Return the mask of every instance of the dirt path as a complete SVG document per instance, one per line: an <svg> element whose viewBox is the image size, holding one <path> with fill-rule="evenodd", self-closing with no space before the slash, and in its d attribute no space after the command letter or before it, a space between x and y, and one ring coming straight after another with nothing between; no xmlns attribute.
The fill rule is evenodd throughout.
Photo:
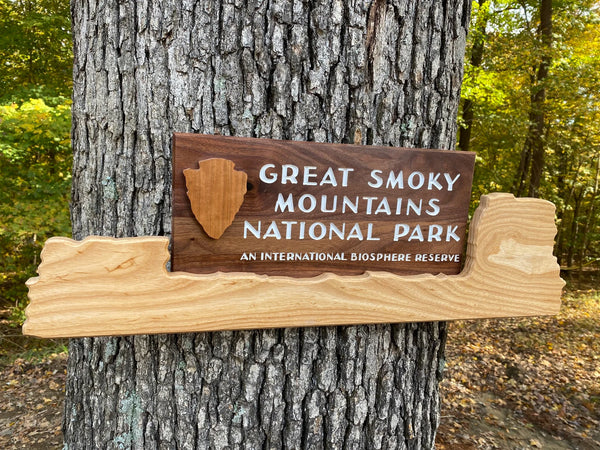
<svg viewBox="0 0 600 450"><path fill-rule="evenodd" d="M445 409L442 414L442 422L438 431L436 446L439 449L497 449L510 450L530 449L563 450L587 448L572 443L558 436L554 436L538 428L534 425L515 415L513 411L503 406L503 401L492 394L486 393L477 393L473 396L465 397L460 400L473 406L469 414L458 413Z"/></svg>
<svg viewBox="0 0 600 450"><path fill-rule="evenodd" d="M565 295L559 316L545 317L453 322L449 324L445 378L442 383L442 421L438 435L439 448L482 448L518 449L527 448L600 450L600 291L587 291Z"/></svg>

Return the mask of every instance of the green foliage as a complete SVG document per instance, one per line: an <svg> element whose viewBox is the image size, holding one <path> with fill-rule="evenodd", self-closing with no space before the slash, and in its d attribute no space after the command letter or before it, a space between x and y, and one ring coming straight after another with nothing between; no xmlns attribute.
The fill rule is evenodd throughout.
<svg viewBox="0 0 600 450"><path fill-rule="evenodd" d="M49 359L53 359L60 355L68 353L67 340L49 339L44 340L25 336L18 336L20 343L11 340L16 338L6 338L7 343L2 342L0 349L0 370L4 367L13 365L18 360L31 364L40 364Z"/></svg>
<svg viewBox="0 0 600 450"><path fill-rule="evenodd" d="M479 66L473 68L468 53L462 96L471 101L474 114L471 148L478 155L473 189L474 199L487 192L513 190L518 172L521 156L532 120L532 96L543 86L546 92L544 111L546 127L544 131L545 165L540 187L540 196L556 203L558 221L557 254L563 266L582 268L597 262L600 255L600 206L599 202L600 113L600 10L595 2L584 0L565 0L553 2L553 35L551 48L544 44L538 32L540 1L503 0L494 2L474 1L469 52L482 40L484 44L483 58ZM550 52L552 62L548 76L541 83L535 80L540 59L544 52Z"/></svg>
<svg viewBox="0 0 600 450"><path fill-rule="evenodd" d="M69 95L72 84L72 48L70 32L70 21L69 2L65 0L0 0L0 73L0 102L11 101L32 97L32 89L43 90L40 95Z"/></svg>
<svg viewBox="0 0 600 450"><path fill-rule="evenodd" d="M31 99L19 105L15 103L0 105L0 211L0 282L4 303L10 302L14 305L13 318L15 323L22 323L26 296L25 280L34 275L43 242L53 235L70 235L68 197L70 189L70 171L72 159L70 147L70 100L62 97L44 99Z"/></svg>
<svg viewBox="0 0 600 450"><path fill-rule="evenodd" d="M70 231L68 208L71 163L70 138L70 96L72 88L72 53L69 2L65 0L0 0L0 114L0 306L13 305L13 324L23 322L23 311L27 301L24 281L35 274L41 246L46 239L55 234L68 235Z"/></svg>

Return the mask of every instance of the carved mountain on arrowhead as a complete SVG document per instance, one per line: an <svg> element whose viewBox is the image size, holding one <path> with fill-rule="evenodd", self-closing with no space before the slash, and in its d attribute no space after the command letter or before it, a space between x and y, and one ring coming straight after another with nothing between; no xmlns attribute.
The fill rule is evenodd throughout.
<svg viewBox="0 0 600 450"><path fill-rule="evenodd" d="M199 169L187 169L183 171L186 181L187 195L190 201L194 216L203 228L207 235L214 239L219 239L231 224L242 205L247 191L247 173L234 170L234 163L228 159L215 158L199 162Z"/></svg>

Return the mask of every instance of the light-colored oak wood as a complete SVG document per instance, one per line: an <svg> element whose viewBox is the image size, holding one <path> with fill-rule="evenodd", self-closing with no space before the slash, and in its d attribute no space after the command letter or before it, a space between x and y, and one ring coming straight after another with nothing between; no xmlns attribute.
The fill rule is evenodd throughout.
<svg viewBox="0 0 600 450"><path fill-rule="evenodd" d="M199 161L199 169L184 169L183 174L186 181L187 193L194 216L203 228L207 235L214 239L219 239L232 223L244 200L244 196L247 191L247 173L234 170L234 162L220 158L213 158L203 161Z"/></svg>
<svg viewBox="0 0 600 450"><path fill-rule="evenodd" d="M79 242L64 238L51 238L44 248L38 277L28 280L30 303L26 311L27 319L23 327L24 334L46 337L67 337L184 332L216 330L467 319L556 314L559 310L561 291L564 283L560 278L559 267L552 253L555 232L554 205L539 199L515 199L511 194L494 194L483 197L472 221L464 270L458 275L430 275L400 276L384 272L371 272L358 276L323 275L312 278L296 278L234 273L198 274L170 273L164 268L169 257L167 237L116 238L91 237Z"/></svg>

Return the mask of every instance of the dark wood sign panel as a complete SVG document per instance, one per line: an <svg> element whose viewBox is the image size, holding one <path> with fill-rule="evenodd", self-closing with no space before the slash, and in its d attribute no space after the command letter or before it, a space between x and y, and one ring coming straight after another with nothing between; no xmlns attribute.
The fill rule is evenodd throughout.
<svg viewBox="0 0 600 450"><path fill-rule="evenodd" d="M196 273L237 272L304 277L330 272L350 275L373 271L384 271L401 274L434 273L456 274L460 272L475 156L474 153L270 140L187 134L174 134L172 270ZM247 176L246 193L240 183Z"/></svg>

